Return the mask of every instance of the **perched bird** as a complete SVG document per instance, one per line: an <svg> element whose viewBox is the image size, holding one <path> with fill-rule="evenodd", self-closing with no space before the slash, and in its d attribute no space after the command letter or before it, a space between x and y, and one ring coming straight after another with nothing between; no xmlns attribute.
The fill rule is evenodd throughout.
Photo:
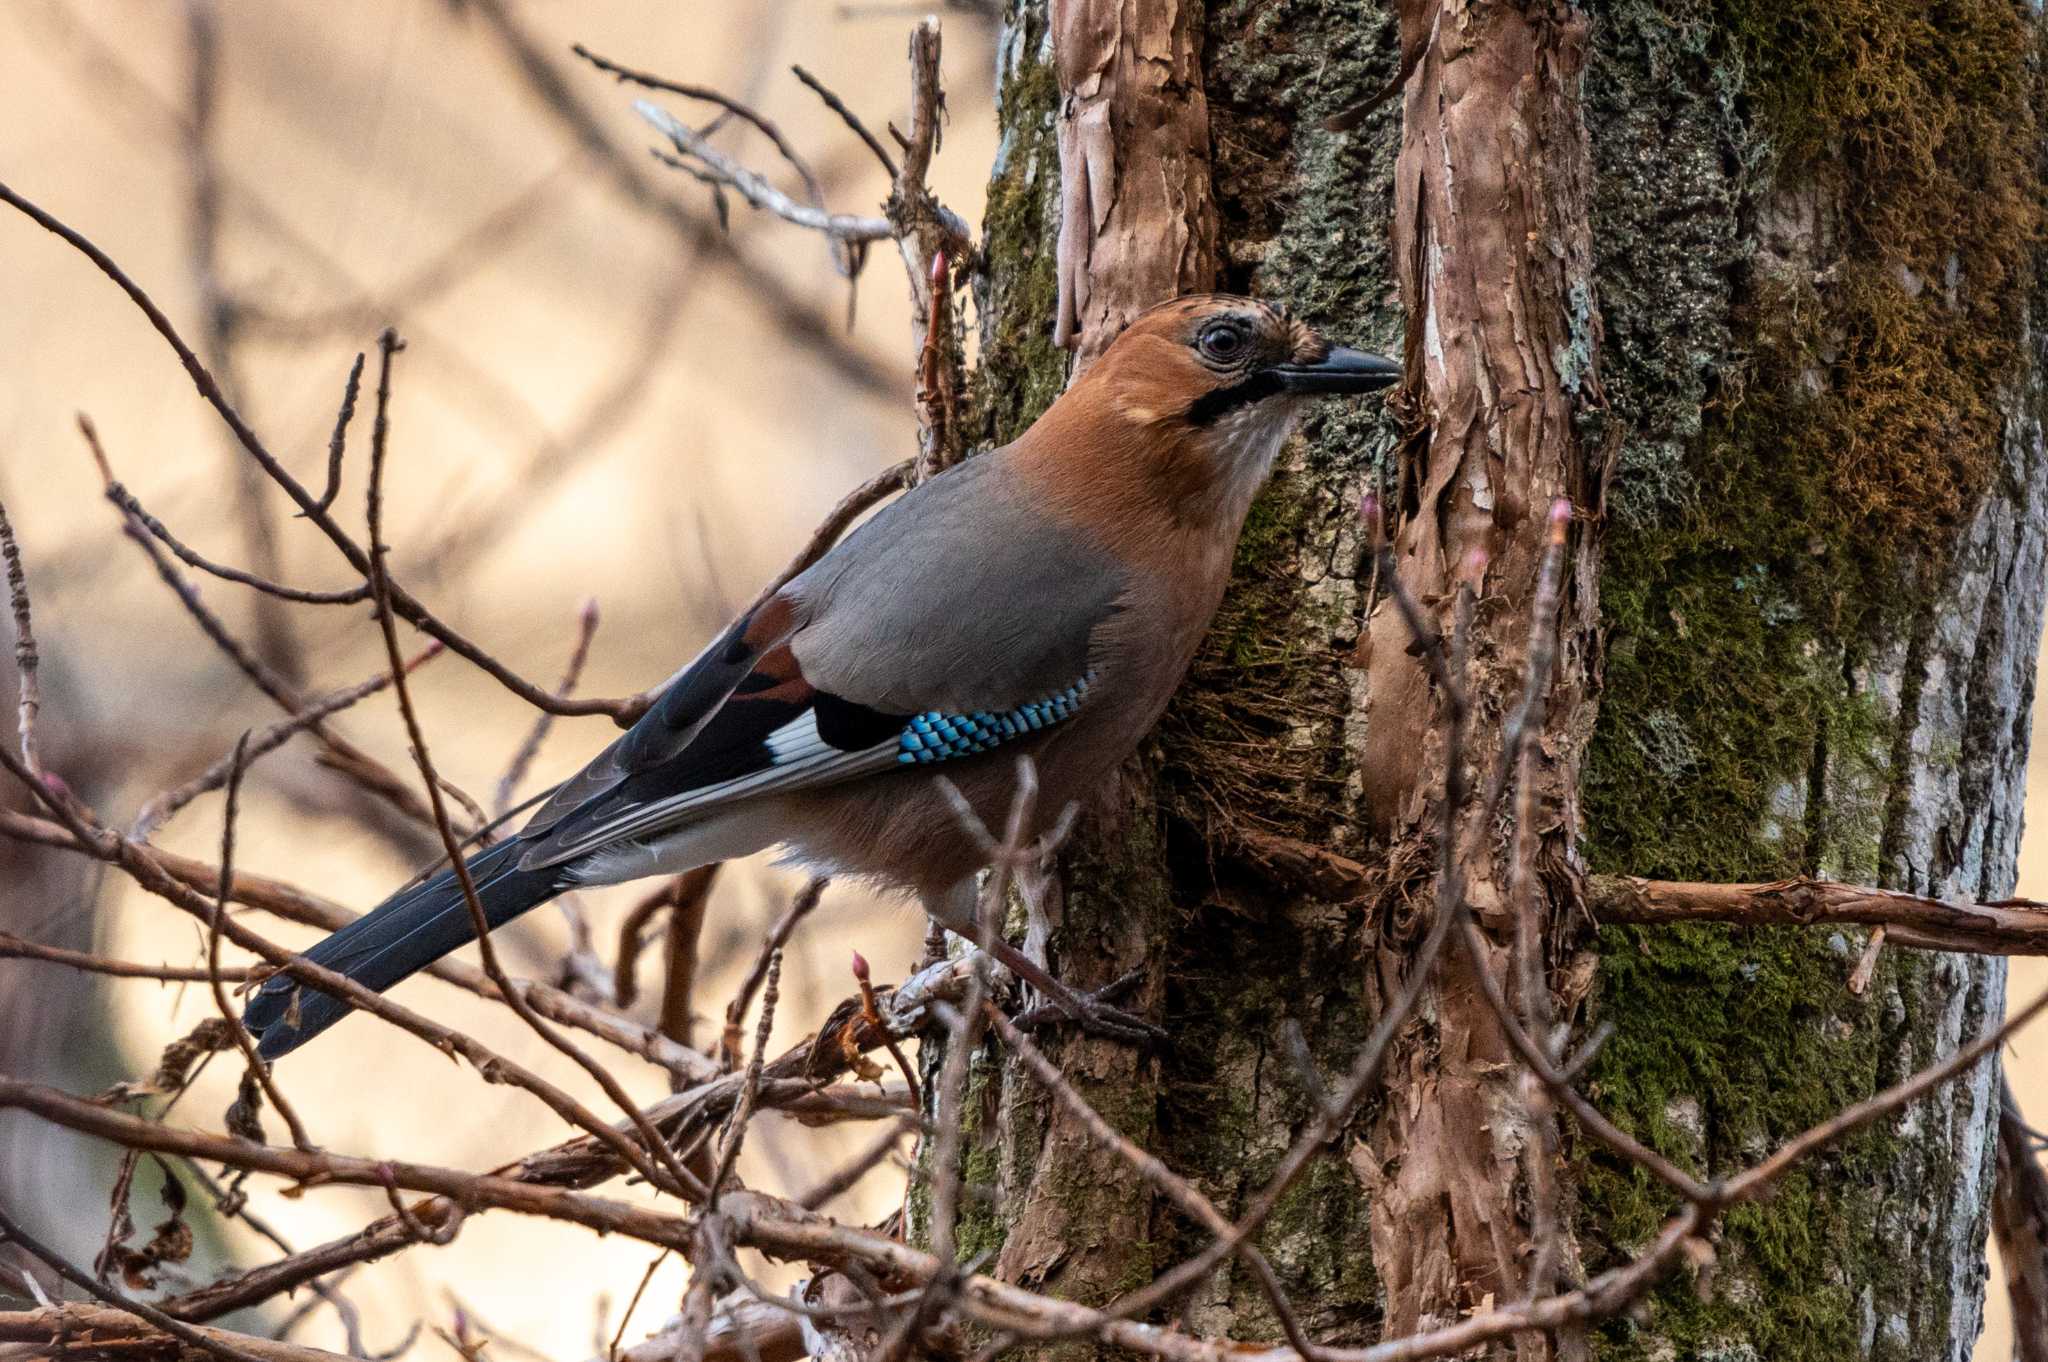
<svg viewBox="0 0 2048 1362"><path fill-rule="evenodd" d="M783 843L798 862L918 894L929 914L955 931L971 932L977 872L985 860L934 779L943 772L990 827L1001 827L1017 785L1016 753L1032 756L1042 785L1032 837L1104 782L1160 716L1221 600L1244 517L1308 397L1384 389L1401 374L1395 361L1330 344L1301 322L1250 298L1201 294L1148 310L1016 442L959 464L899 497L725 631L674 677L641 720L555 791L518 834L468 860L482 908L494 928L567 890L673 873ZM453 872L443 870L318 943L305 957L382 991L474 938L473 919ZM346 1014L349 1004L277 974L251 999L244 1018L266 1057L284 1055ZM1070 1003L1074 997L1001 942L998 957Z"/></svg>

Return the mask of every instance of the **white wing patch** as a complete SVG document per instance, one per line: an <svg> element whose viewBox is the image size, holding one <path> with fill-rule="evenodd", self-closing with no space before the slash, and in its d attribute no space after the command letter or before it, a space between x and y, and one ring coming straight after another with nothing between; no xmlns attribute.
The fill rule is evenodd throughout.
<svg viewBox="0 0 2048 1362"><path fill-rule="evenodd" d="M544 864L558 864L615 843L647 837L688 821L704 809L749 797L788 792L890 768L898 763L898 739L893 737L880 744L850 752L831 746L818 732L815 711L809 710L769 733L764 741L772 762L767 767L626 810L584 832L573 841L552 849Z"/></svg>

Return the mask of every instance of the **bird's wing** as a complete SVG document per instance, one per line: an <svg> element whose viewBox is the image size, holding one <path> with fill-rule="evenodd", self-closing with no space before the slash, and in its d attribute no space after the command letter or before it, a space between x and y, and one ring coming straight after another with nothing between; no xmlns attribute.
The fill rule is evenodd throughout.
<svg viewBox="0 0 2048 1362"><path fill-rule="evenodd" d="M737 622L669 685L656 707L553 797L528 826L523 866L560 864L613 844L651 838L729 803L980 752L1063 719L1088 700L1097 628L1116 610L1126 577L1112 554L1033 511L1004 477L999 453L972 460L897 499L748 617Z"/></svg>

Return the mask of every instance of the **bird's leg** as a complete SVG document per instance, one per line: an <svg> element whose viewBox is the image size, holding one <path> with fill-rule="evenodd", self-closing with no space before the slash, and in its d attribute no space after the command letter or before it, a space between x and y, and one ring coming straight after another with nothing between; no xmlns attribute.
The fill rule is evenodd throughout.
<svg viewBox="0 0 2048 1362"><path fill-rule="evenodd" d="M1003 938L997 937L988 944L989 953L996 961L1050 998L1054 1006L1086 1031L1135 1044L1164 1044L1168 1039L1168 1032L1104 1000L1104 995L1119 992L1129 976L1094 994L1078 994Z"/></svg>
<svg viewBox="0 0 2048 1362"><path fill-rule="evenodd" d="M1107 997L1123 990L1128 977L1095 994L1080 994L1061 982L1047 968L1011 944L996 931L987 931L985 947L994 960L1051 1000L1053 1005L1085 1030L1134 1044L1163 1043L1169 1038L1164 1030L1107 1002ZM977 922L980 895L977 881L970 877L941 895L926 898L927 913L970 944L983 944Z"/></svg>

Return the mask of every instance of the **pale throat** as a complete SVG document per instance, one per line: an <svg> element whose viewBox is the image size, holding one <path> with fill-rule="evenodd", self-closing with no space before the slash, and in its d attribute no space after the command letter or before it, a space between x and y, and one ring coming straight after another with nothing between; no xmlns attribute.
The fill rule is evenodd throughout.
<svg viewBox="0 0 2048 1362"><path fill-rule="evenodd" d="M1231 410L1221 415L1202 437L1203 448L1216 472L1217 513L1234 528L1241 525L1255 496L1266 481L1283 446L1298 424L1305 400L1292 396L1276 396Z"/></svg>

